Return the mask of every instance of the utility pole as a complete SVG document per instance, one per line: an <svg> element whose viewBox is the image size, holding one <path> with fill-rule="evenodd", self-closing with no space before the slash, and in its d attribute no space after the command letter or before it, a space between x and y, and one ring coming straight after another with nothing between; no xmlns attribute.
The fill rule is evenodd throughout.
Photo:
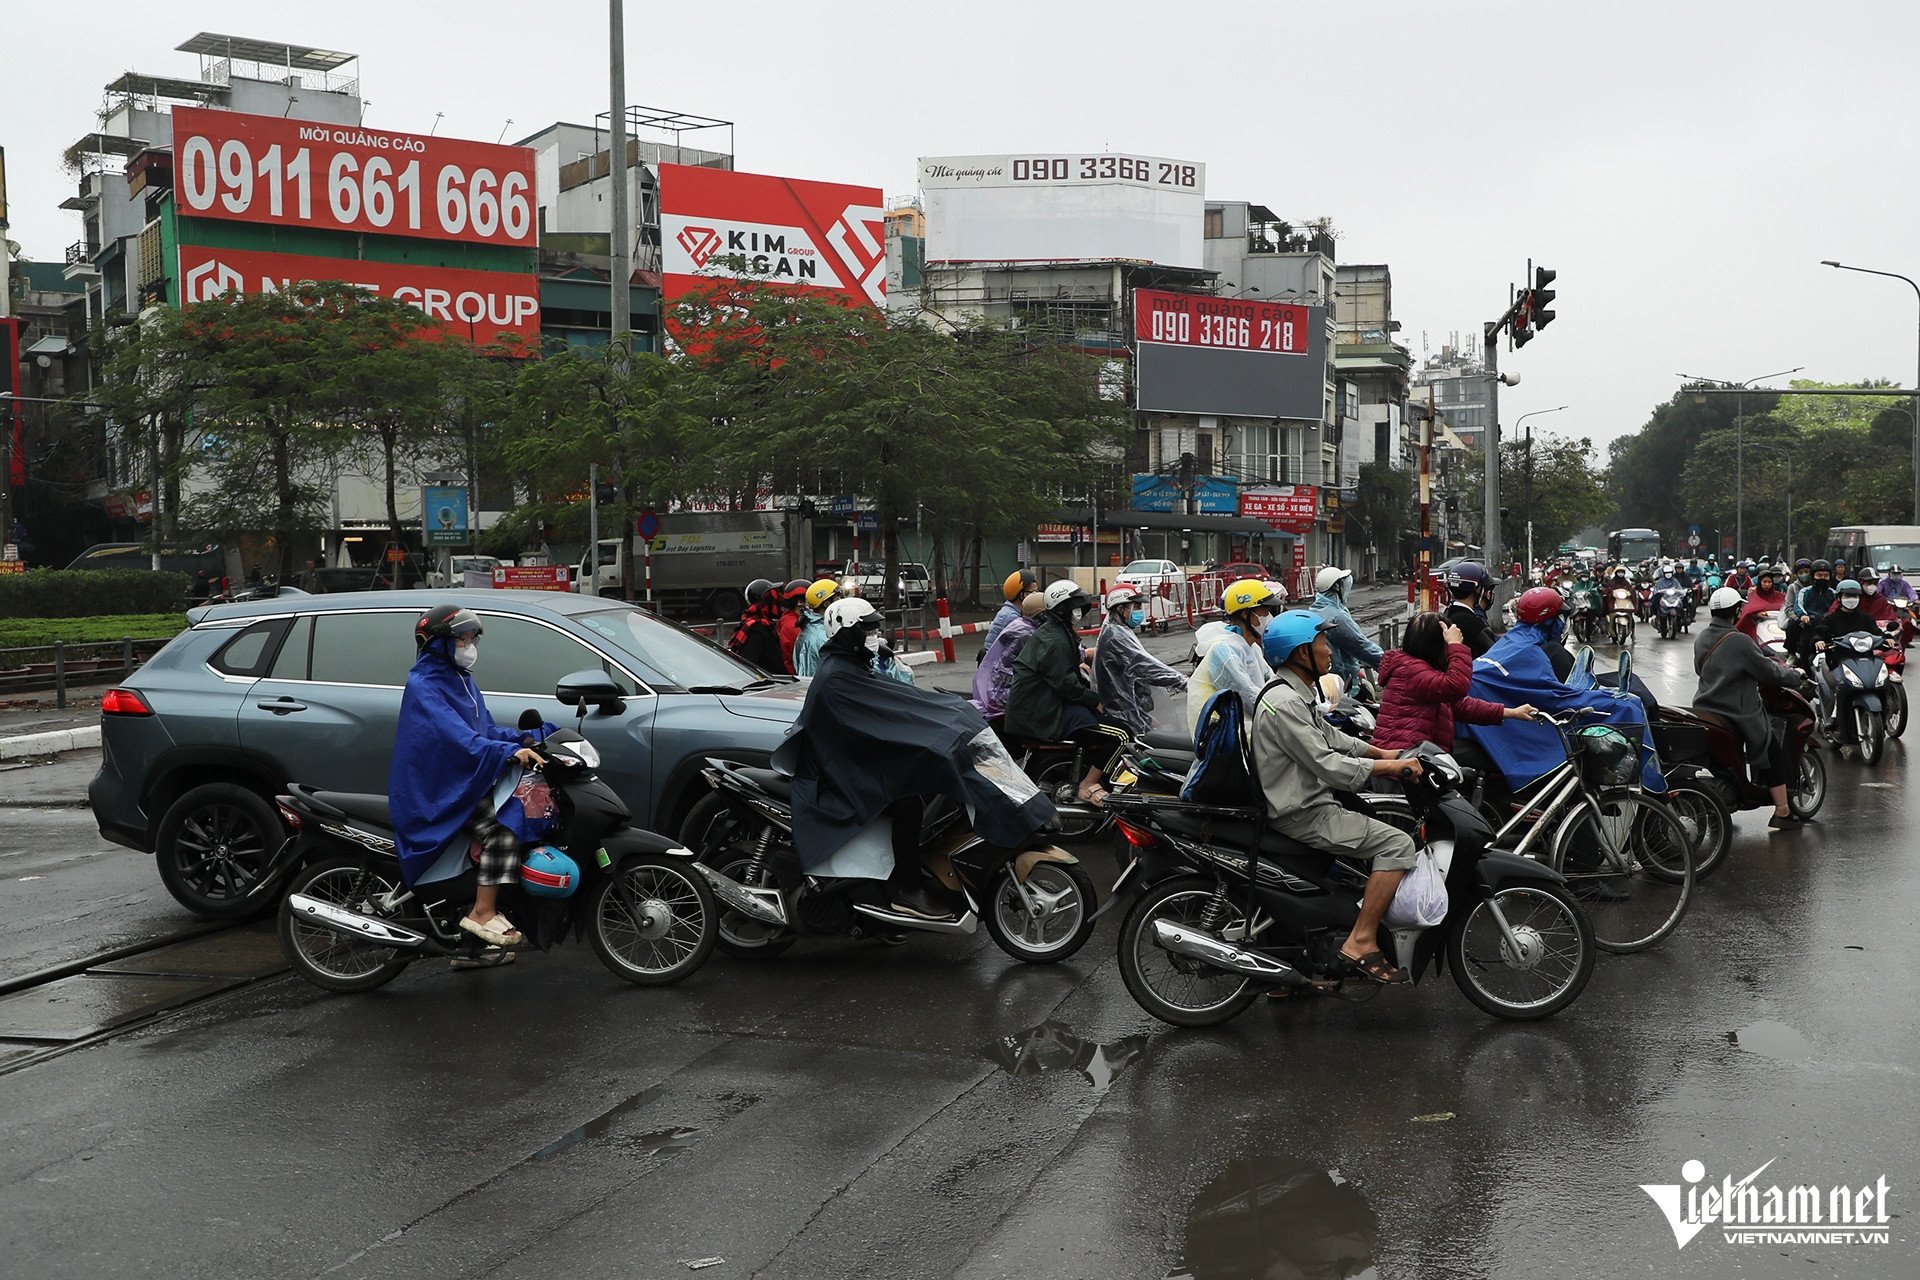
<svg viewBox="0 0 1920 1280"><path fill-rule="evenodd" d="M624 0L610 0L610 173L612 188L611 215L611 340L617 347L627 339L630 329L631 231L627 174L626 101L624 57Z"/></svg>
<svg viewBox="0 0 1920 1280"><path fill-rule="evenodd" d="M1500 440L1498 401L1500 382L1498 370L1499 337L1512 314L1511 305L1508 314L1498 321L1484 325L1488 420L1484 433L1484 452L1483 555L1489 571L1495 575L1496 583L1504 580L1504 566L1501 553L1499 462Z"/></svg>
<svg viewBox="0 0 1920 1280"><path fill-rule="evenodd" d="M1419 506L1419 541L1416 559L1418 610L1425 613L1433 608L1430 585L1431 565L1431 455L1435 418L1435 391L1430 382L1427 411L1423 426L1419 454L1418 494Z"/></svg>

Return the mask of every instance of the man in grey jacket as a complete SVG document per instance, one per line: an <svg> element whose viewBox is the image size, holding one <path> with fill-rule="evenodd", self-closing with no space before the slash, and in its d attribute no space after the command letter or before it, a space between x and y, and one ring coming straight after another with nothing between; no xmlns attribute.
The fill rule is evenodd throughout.
<svg viewBox="0 0 1920 1280"><path fill-rule="evenodd" d="M1136 588L1124 585L1111 589L1104 602L1106 618L1096 642L1094 665L1095 686L1107 711L1125 724L1137 739L1147 733L1153 726L1153 702L1150 690L1156 686L1184 693L1188 685L1186 676L1149 654L1133 629L1133 610L1142 597Z"/></svg>
<svg viewBox="0 0 1920 1280"><path fill-rule="evenodd" d="M1745 603L1735 589L1724 586L1714 591L1708 602L1712 622L1694 641L1694 664L1699 681L1692 708L1726 721L1742 738L1754 780L1767 787L1775 806L1769 829L1795 829L1802 821L1791 813L1786 789L1798 767L1784 725L1777 725L1760 704L1760 686L1795 687L1799 681L1798 672L1769 658L1753 639L1734 625Z"/></svg>
<svg viewBox="0 0 1920 1280"><path fill-rule="evenodd" d="M1372 862L1358 917L1339 954L1356 972L1377 983L1405 983L1409 973L1388 961L1378 946L1377 929L1404 873L1415 865L1416 845L1404 831L1342 806L1336 791L1363 792L1375 776L1419 777L1423 766L1339 733L1321 716L1316 683L1331 665L1331 648L1326 634L1333 626L1306 610L1291 610L1270 621L1263 635L1263 651L1277 674L1262 693L1251 722L1255 772L1266 803L1269 825L1279 833L1321 850Z"/></svg>

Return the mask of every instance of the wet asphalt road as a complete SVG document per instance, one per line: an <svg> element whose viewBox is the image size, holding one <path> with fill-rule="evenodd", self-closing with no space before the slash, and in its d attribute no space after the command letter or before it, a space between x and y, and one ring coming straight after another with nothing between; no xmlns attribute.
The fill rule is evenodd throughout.
<svg viewBox="0 0 1920 1280"><path fill-rule="evenodd" d="M1078 957L1050 969L1015 965L986 939L917 939L903 948L809 942L766 964L716 959L680 988L628 989L576 946L477 975L423 963L375 995L333 998L281 977L0 1078L0 1271L17 1276L959 1277L1550 1276L1909 1276L1920 1272L1911 1222L1920 1167L1913 1110L1920 1088L1912 919L1920 895L1908 744L1894 743L1877 771L1832 758L1824 821L1803 832L1768 835L1761 815L1740 814L1733 852L1673 939L1642 956L1604 957L1580 1003L1544 1024L1500 1024L1477 1013L1446 978L1358 1002L1256 1007L1223 1029L1177 1032L1143 1016L1118 980L1110 918ZM1639 1183L1676 1183L1687 1159L1735 1179L1771 1159L1761 1184L1889 1184L1894 1219L1887 1245L1734 1245L1707 1230L1682 1250ZM167 910L144 858L104 849L81 815L0 813L1 905L29 930L102 928L100 905L148 919ZM1686 645L1644 640L1638 669L1668 698L1692 687ZM14 937L0 951L7 975L59 948ZM37 873L93 906L65 908L26 897ZM1104 881L1114 854L1103 845L1084 854Z"/></svg>

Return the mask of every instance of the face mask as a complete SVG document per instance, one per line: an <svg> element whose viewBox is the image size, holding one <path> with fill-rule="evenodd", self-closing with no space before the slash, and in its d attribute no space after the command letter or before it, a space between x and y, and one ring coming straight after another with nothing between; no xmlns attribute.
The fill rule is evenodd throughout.
<svg viewBox="0 0 1920 1280"><path fill-rule="evenodd" d="M884 643L883 637L877 633L865 636L864 643L865 647L869 652L877 655L883 647Z"/></svg>
<svg viewBox="0 0 1920 1280"><path fill-rule="evenodd" d="M1856 609L1859 604L1859 597L1853 596L1846 596L1841 598L1840 602L1842 607L1849 610Z"/></svg>
<svg viewBox="0 0 1920 1280"><path fill-rule="evenodd" d="M1140 627L1144 621L1144 612L1140 610L1135 610L1130 614L1129 621L1129 625L1134 628Z"/></svg>
<svg viewBox="0 0 1920 1280"><path fill-rule="evenodd" d="M1862 588L1863 594L1870 597L1876 594L1878 589L1877 583L1865 583Z"/></svg>
<svg viewBox="0 0 1920 1280"><path fill-rule="evenodd" d="M456 666L464 671L471 670L477 661L477 644L462 646L456 646L453 652L453 660Z"/></svg>

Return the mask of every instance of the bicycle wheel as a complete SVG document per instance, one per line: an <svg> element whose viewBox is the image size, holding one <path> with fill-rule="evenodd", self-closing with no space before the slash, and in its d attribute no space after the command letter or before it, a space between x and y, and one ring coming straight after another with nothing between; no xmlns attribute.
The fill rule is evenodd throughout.
<svg viewBox="0 0 1920 1280"><path fill-rule="evenodd" d="M1561 823L1553 840L1550 864L1563 875L1589 915L1597 945L1610 953L1634 953L1657 944L1675 929L1690 903L1697 872L1693 836L1664 804L1641 792L1586 795Z"/></svg>
<svg viewBox="0 0 1920 1280"><path fill-rule="evenodd" d="M1730 848L1733 831L1731 810L1717 792L1692 782L1670 782L1664 802L1694 837L1695 875L1701 880L1719 868Z"/></svg>

